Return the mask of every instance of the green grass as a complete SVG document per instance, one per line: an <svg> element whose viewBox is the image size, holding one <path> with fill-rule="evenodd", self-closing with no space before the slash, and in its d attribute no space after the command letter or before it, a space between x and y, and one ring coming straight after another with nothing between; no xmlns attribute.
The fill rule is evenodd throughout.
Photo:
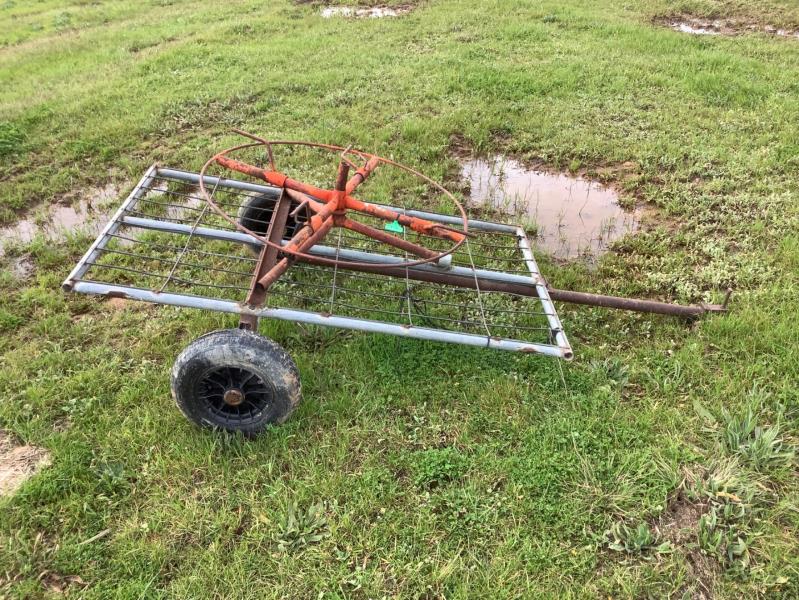
<svg viewBox="0 0 799 600"><path fill-rule="evenodd" d="M287 2L14 2L0 3L0 221L9 223L73 190L114 182L129 187L152 161L197 170L214 150L230 145L232 125L270 136L351 144L395 157L449 182L457 169L449 148L455 139L479 153L503 152L589 173L629 161L634 175L617 182L627 196L652 207L652 224L605 256L596 270L541 259L553 286L686 301L717 300L728 285L737 289L730 314L689 325L668 319L565 306L560 311L578 356L573 363L265 322L261 330L291 351L303 375L304 403L288 423L253 441L196 430L175 409L167 389L170 364L190 339L235 321L215 314L134 305L118 311L100 300L59 292L58 285L90 241L80 234L56 245L42 239L9 249L0 273L0 426L50 451L53 462L12 497L0 500L0 595L12 598L53 597L56 582L75 598L207 597L344 598L692 597L708 587L718 598L799 596L799 491L795 450L799 434L799 325L796 318L799 266L799 42L760 35L692 38L652 24L662 14L693 11L703 17L726 11L775 25L796 22L796 3L717 2L427 1L402 19L320 20L316 5ZM677 501L705 507L685 539L670 539L655 527ZM25 282L15 280L8 266L19 255L31 258L36 272Z"/></svg>

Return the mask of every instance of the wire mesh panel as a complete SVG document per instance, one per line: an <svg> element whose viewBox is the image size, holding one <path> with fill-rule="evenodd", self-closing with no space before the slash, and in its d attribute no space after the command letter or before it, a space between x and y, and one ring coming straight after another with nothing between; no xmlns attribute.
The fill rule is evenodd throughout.
<svg viewBox="0 0 799 600"><path fill-rule="evenodd" d="M116 295L164 303L237 312L358 329L549 354L570 359L571 351L529 248L529 242L520 228L470 221L470 235L452 256L451 264L393 268L415 258L400 250L350 230L333 229L322 242L313 247L309 254L344 260L365 258L379 266L362 271L299 260L268 289L263 306L250 307L243 304L252 285L262 243L243 232L210 208L198 191L199 174L154 167L149 170L64 283L66 290ZM228 214L248 219L248 229L265 232L281 190L237 180L207 177L204 186L216 204ZM399 236L434 250L445 251L452 242L403 228L394 229ZM308 218L299 210L287 230L287 237ZM360 221L384 230L386 222L359 214ZM452 217L427 214L429 219L451 224Z"/></svg>

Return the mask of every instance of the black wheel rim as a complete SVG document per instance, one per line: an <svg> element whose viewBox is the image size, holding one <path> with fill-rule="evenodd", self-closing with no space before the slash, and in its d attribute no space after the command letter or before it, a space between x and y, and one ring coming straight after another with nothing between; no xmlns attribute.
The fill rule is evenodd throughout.
<svg viewBox="0 0 799 600"><path fill-rule="evenodd" d="M241 224L255 232L264 235L267 231L273 212L274 204L272 204L264 208L251 208L249 212L241 220Z"/></svg>
<svg viewBox="0 0 799 600"><path fill-rule="evenodd" d="M271 197L265 196L257 196L247 204L247 209L241 217L239 222L244 226L258 234L265 235L268 229L277 201ZM285 238L292 238L301 220L290 215L286 223ZM292 200L291 205L292 210L298 205Z"/></svg>
<svg viewBox="0 0 799 600"><path fill-rule="evenodd" d="M240 367L223 366L210 368L197 380L197 396L205 406L212 420L221 425L244 425L261 421L274 405L275 392L271 383L252 371Z"/></svg>

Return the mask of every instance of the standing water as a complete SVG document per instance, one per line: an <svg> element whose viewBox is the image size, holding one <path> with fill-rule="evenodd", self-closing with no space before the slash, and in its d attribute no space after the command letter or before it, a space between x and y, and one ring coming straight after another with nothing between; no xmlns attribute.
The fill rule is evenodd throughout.
<svg viewBox="0 0 799 600"><path fill-rule="evenodd" d="M520 162L501 156L488 159L476 159L466 162L462 168L462 177L470 183L470 212L475 213L481 211L513 217L520 224L533 226L536 232L538 247L559 258L571 258L583 255L596 255L607 249L608 244L637 228L636 212L625 211L618 203L618 195L611 189L583 178L526 169Z"/></svg>
<svg viewBox="0 0 799 600"><path fill-rule="evenodd" d="M321 9L320 14L323 18L340 17L371 18L376 18L395 17L403 15L411 10L406 7L393 8L381 6L366 8L360 8L348 6L334 6L332 7L326 7Z"/></svg>
<svg viewBox="0 0 799 600"><path fill-rule="evenodd" d="M112 183L107 186L88 191L82 198L71 205L59 204L52 205L43 210L38 219L33 216L20 220L14 224L0 228L0 256L3 255L4 242L11 241L26 243L32 241L35 236L40 233L50 239L62 239L67 233L80 230L95 234L101 230L107 220L110 208L109 203L115 201L119 192L119 188Z"/></svg>

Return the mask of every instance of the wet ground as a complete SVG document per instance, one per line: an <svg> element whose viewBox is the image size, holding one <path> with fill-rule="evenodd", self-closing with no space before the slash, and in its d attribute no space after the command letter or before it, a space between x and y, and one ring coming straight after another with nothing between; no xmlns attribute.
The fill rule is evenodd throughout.
<svg viewBox="0 0 799 600"><path fill-rule="evenodd" d="M12 260L10 267L11 273L14 278L20 280L25 280L32 276L35 270L34 264L30 257L30 256L25 255L23 256L19 256Z"/></svg>
<svg viewBox="0 0 799 600"><path fill-rule="evenodd" d="M361 7L339 6L334 6L330 7L325 7L321 9L320 14L323 18L340 17L371 18L397 17L410 12L410 7Z"/></svg>
<svg viewBox="0 0 799 600"><path fill-rule="evenodd" d="M0 429L0 496L13 494L23 483L40 469L49 464L49 455L44 449L33 446L16 444L11 436L4 431Z"/></svg>
<svg viewBox="0 0 799 600"><path fill-rule="evenodd" d="M693 35L732 36L747 33L763 33L780 37L794 38L799 39L799 31L795 30L777 28L772 26L766 26L723 19L717 19L713 20L693 18L675 18L668 21L668 25L676 31Z"/></svg>
<svg viewBox="0 0 799 600"><path fill-rule="evenodd" d="M615 190L583 178L528 169L516 160L501 156L495 156L488 159L473 159L462 164L461 174L470 186L469 208L472 216L520 223L537 231L537 247L559 258L573 258L579 256L597 256L607 249L609 244L637 228L639 214L620 208ZM38 234L57 241L74 230L97 234L116 209L121 197L118 186L110 185L89 191L68 203L59 203L7 227L0 228L0 257L3 253L3 242L29 242ZM172 213L185 207L197 208L202 202L196 189L187 187L179 206L166 208L166 218L176 217ZM12 265L15 277L23 279L28 277L32 270L23 256ZM156 187L153 192L157 196L159 191Z"/></svg>
<svg viewBox="0 0 799 600"><path fill-rule="evenodd" d="M694 24L687 22L672 22L671 27L675 30L683 33L687 33L699 35L720 35L722 31L714 27L701 24Z"/></svg>
<svg viewBox="0 0 799 600"><path fill-rule="evenodd" d="M98 234L110 216L119 200L120 189L112 183L104 187L91 190L82 195L79 199L66 199L49 207L44 211L27 217L11 225L0 228L0 256L2 256L4 245L9 242L30 242L39 233L50 239L62 239L66 234L79 230Z"/></svg>
<svg viewBox="0 0 799 600"><path fill-rule="evenodd" d="M606 250L610 243L635 230L638 225L638 214L633 211L626 211L618 203L617 193L612 189L583 178L528 169L516 160L501 156L495 156L488 159L473 159L462 164L461 175L470 185L469 207L472 218L481 215L489 219L493 216L520 223L537 231L537 247L559 258L572 258L580 256L595 256Z"/></svg>

